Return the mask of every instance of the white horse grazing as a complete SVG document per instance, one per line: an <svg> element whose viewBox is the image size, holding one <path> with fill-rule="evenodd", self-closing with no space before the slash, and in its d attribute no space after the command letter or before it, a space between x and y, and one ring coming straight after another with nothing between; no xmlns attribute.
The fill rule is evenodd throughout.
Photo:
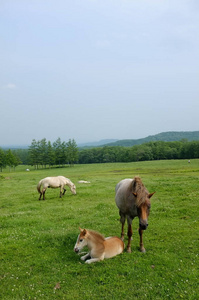
<svg viewBox="0 0 199 300"><path fill-rule="evenodd" d="M91 263L96 262L102 260L104 260L104 258L110 258L115 256L123 252L124 248L124 244L122 240L120 238L116 237L109 237L105 238L99 233L94 231L78 228L80 229L80 233L77 239L77 241L75 245L74 250L77 254L83 247L87 246L90 251L85 255L81 257L81 260L85 261L90 264Z"/></svg>
<svg viewBox="0 0 199 300"><path fill-rule="evenodd" d="M66 178L63 176L59 176L55 177L47 177L39 181L38 186L37 184L37 189L40 194L39 200L41 200L42 194L43 196L43 200L45 200L45 193L47 188L60 188L60 198L65 194L66 190L64 187L65 185L69 186L70 189L73 194L76 194L76 186L72 183L70 179ZM42 186L42 190L41 188Z"/></svg>

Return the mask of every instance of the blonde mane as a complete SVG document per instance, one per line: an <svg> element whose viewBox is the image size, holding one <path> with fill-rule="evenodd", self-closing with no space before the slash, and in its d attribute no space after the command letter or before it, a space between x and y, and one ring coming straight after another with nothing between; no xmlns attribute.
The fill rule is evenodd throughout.
<svg viewBox="0 0 199 300"><path fill-rule="evenodd" d="M87 238L88 240L92 240L98 242L104 242L105 239L103 235L95 231L91 230L87 230L88 234Z"/></svg>
<svg viewBox="0 0 199 300"><path fill-rule="evenodd" d="M135 176L131 185L131 193L135 193L137 195L136 198L136 206L139 207L144 203L146 202L146 197L149 193L148 191L142 182L140 177L139 176Z"/></svg>

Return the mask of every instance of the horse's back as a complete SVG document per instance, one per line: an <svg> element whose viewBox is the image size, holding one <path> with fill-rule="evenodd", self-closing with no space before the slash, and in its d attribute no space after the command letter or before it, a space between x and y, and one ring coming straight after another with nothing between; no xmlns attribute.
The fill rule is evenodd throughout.
<svg viewBox="0 0 199 300"><path fill-rule="evenodd" d="M59 175L61 176L57 176L57 178L62 179L62 180L67 179L66 177Z"/></svg>
<svg viewBox="0 0 199 300"><path fill-rule="evenodd" d="M119 254L123 252L124 248L124 244L122 240L120 238L116 237L107 237L104 242L105 250L105 254L104 258L110 258Z"/></svg>
<svg viewBox="0 0 199 300"><path fill-rule="evenodd" d="M128 179L124 179L119 182L116 186L115 190L116 194L119 190L124 191L127 189L133 180L134 179L126 178Z"/></svg>
<svg viewBox="0 0 199 300"><path fill-rule="evenodd" d="M50 187L54 188L52 187L56 188L60 186L60 178L59 180L58 176L56 177L47 177L43 179L42 178L41 184L45 187Z"/></svg>
<svg viewBox="0 0 199 300"><path fill-rule="evenodd" d="M71 182L70 179L67 178L63 176L57 176L57 177L60 181L61 182L65 185L66 185L66 184Z"/></svg>
<svg viewBox="0 0 199 300"><path fill-rule="evenodd" d="M43 185L44 184L50 182L50 181L52 177L46 177L42 179L41 179L39 183Z"/></svg>
<svg viewBox="0 0 199 300"><path fill-rule="evenodd" d="M122 180L116 185L115 192L115 199L116 205L117 205L119 209L125 205L127 200L129 187L133 180L128 178Z"/></svg>

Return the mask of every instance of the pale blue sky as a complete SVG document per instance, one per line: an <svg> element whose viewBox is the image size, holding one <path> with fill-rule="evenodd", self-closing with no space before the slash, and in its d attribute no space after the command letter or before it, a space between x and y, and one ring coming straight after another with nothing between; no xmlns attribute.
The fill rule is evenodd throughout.
<svg viewBox="0 0 199 300"><path fill-rule="evenodd" d="M199 130L199 0L193 0L69 0L0 0L0 147L6 145L30 145L33 138L37 140L44 138L53 142L59 137L65 141L74 138L77 143L95 141L103 139L135 139L166 131L192 131Z"/></svg>

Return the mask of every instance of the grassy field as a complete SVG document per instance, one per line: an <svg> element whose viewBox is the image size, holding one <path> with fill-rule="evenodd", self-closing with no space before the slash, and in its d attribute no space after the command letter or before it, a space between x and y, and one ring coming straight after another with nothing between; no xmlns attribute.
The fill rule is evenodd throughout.
<svg viewBox="0 0 199 300"><path fill-rule="evenodd" d="M15 172L6 171L0 174L0 218L1 222L0 257L0 300L15 299L199 299L199 203L199 160L192 160L190 164L184 160L176 161L163 161L90 165L79 165L58 169L46 169L25 171L26 167L17 167ZM114 199L114 187L121 179L133 177L138 174L142 179L149 192L157 191L151 199L152 204L148 228L144 233L145 254L139 252L138 218L133 221L133 229L132 254L124 253L111 259L89 265L81 261L79 256L72 251L79 233L78 226L96 230L107 236L114 235L120 236L121 229L118 211ZM47 189L45 201L38 201L38 194L36 190L36 186L41 177L62 175L71 179L77 185L77 196L73 195L68 189L63 199L59 199L59 189ZM78 184L78 180L89 180L90 184ZM127 236L124 243L127 244Z"/></svg>

